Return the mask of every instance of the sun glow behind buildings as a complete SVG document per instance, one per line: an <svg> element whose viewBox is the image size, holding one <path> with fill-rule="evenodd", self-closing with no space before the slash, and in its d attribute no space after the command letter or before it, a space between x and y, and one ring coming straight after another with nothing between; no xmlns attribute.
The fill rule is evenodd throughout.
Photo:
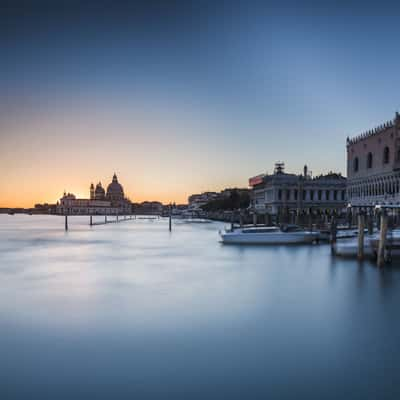
<svg viewBox="0 0 400 400"><path fill-rule="evenodd" d="M313 7L314 18L307 9L293 16L272 12L262 1L251 6L238 3L236 7L213 6L199 9L181 4L170 8L138 6L125 10L122 6L104 10L82 8L68 15L50 7L41 14L35 7L20 14L0 15L0 46L2 61L0 68L0 206L31 206L37 202L55 202L66 189L80 196L87 194L90 182L107 182L116 170L131 201L154 200L184 202L191 193L247 185L249 177L262 173L278 159L285 161L289 171L299 172L307 162L315 175L332 170L345 173L345 137L362 131L378 121L387 119L388 110L396 110L400 106L392 77L398 74L399 56L393 53L399 28L393 16L342 18L339 10ZM372 54L391 54L391 63Z"/></svg>

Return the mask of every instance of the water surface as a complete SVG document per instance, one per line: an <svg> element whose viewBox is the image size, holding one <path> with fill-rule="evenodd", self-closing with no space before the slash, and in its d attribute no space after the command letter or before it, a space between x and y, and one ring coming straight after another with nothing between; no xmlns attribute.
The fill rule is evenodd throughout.
<svg viewBox="0 0 400 400"><path fill-rule="evenodd" d="M63 232L63 218L54 216L0 215L0 399L133 399L177 398L188 399L300 399L359 399L399 399L398 366L400 359L400 269L394 265L381 271L372 264L331 258L329 246L254 247L226 246L219 243L217 231L223 224L174 224L172 233L168 232L168 220L138 220L93 227L88 227L88 217L70 217L70 231Z"/></svg>

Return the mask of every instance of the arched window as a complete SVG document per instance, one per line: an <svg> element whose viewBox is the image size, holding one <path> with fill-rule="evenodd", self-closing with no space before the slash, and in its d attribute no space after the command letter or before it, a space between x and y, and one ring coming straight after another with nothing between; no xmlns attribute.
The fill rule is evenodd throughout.
<svg viewBox="0 0 400 400"><path fill-rule="evenodd" d="M369 152L367 156L367 167L368 169L372 168L373 162L373 156L371 152Z"/></svg>
<svg viewBox="0 0 400 400"><path fill-rule="evenodd" d="M384 164L388 164L389 162L390 154L389 147L386 146L384 149L383 154L383 162Z"/></svg>
<svg viewBox="0 0 400 400"><path fill-rule="evenodd" d="M353 168L354 172L358 172L359 166L359 161L358 157L356 157L353 162Z"/></svg>

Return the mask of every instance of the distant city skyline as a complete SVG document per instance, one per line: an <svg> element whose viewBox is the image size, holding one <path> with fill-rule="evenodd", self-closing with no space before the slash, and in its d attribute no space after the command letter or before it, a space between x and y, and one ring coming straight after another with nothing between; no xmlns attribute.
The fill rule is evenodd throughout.
<svg viewBox="0 0 400 400"><path fill-rule="evenodd" d="M399 6L381 3L376 7L359 2L346 2L345 6L282 2L279 7L268 2L163 2L152 1L141 4L90 2L62 7L37 2L21 7L15 5L1 6L0 25L0 207L30 207L35 203L56 202L65 190L87 198L90 182L109 182L115 170L131 201L158 200L164 203L185 203L188 195L208 190L218 191L226 187L246 187L249 177L268 171L272 173L275 161L284 161L288 172L300 173L306 163L314 175L335 171L346 175L346 139L387 121L400 109L400 99L397 89L400 56L396 50L400 33L398 21Z"/></svg>

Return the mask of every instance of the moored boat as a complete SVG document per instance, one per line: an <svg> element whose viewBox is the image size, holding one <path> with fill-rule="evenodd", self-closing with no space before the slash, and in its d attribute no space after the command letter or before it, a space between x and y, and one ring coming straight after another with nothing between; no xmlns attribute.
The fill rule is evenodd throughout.
<svg viewBox="0 0 400 400"><path fill-rule="evenodd" d="M350 238L338 241L335 245L334 249L335 255L343 257L357 257L358 253L358 237L353 237L355 238ZM364 240L364 256L368 258L374 256L374 250L371 245L371 241L376 235L365 235Z"/></svg>
<svg viewBox="0 0 400 400"><path fill-rule="evenodd" d="M338 229L336 233L336 238L339 239L344 239L353 238L357 236L358 234L358 230L356 229ZM327 241L331 239L330 238L331 234L329 230L320 230L319 233L319 240L323 241ZM365 230L366 234L368 232L366 228Z"/></svg>
<svg viewBox="0 0 400 400"><path fill-rule="evenodd" d="M339 241L335 244L335 255L343 257L357 257L358 253L358 238L357 237ZM388 233L387 237L386 246L386 250L390 255L391 258L396 258L400 257L400 230L393 230ZM378 252L379 242L380 238L379 235L379 231L371 235L364 235L364 257L369 258L375 258Z"/></svg>
<svg viewBox="0 0 400 400"><path fill-rule="evenodd" d="M286 225L279 227L247 227L230 229L219 232L223 243L228 244L301 244L312 243L318 240L319 233L305 230L296 225Z"/></svg>
<svg viewBox="0 0 400 400"><path fill-rule="evenodd" d="M182 218L180 221L180 223L185 224L208 224L212 222L213 221L205 219L199 218Z"/></svg>

